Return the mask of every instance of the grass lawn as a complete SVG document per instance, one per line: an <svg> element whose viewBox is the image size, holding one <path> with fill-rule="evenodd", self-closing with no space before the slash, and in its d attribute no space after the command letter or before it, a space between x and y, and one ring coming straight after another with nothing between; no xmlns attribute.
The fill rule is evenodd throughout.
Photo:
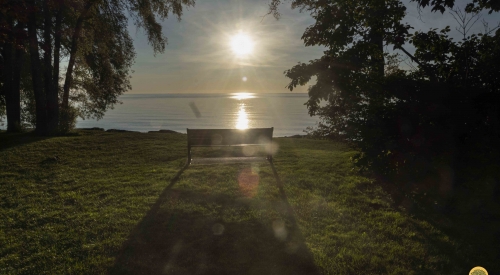
<svg viewBox="0 0 500 275"><path fill-rule="evenodd" d="M114 133L98 131L79 131L70 136L42 138L27 134L0 134L0 274L318 274L467 274L472 267L480 265L489 271L500 270L500 265L487 249L482 251L473 242L456 234L449 234L424 216L410 215L402 207L395 207L390 197L371 180L355 173L349 160L356 152L339 143L304 139L276 138L275 171L269 163L193 165L185 169L186 155L186 136L181 134L145 133ZM194 156L218 156L233 152L222 149L204 149L194 151Z"/></svg>

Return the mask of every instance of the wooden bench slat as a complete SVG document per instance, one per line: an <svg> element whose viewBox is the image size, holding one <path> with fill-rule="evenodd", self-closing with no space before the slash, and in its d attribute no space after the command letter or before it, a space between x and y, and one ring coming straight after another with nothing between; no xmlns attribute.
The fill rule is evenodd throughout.
<svg viewBox="0 0 500 275"><path fill-rule="evenodd" d="M191 147L200 147L223 146L239 146L262 145L271 144L272 137L274 128L264 128L234 129L191 129L187 128L188 148L188 162L191 163ZM272 156L269 151L268 159L272 161Z"/></svg>
<svg viewBox="0 0 500 275"><path fill-rule="evenodd" d="M188 143L192 146L222 146L244 144L264 144L269 143L269 141L272 137L273 128L255 128L251 129L240 130L234 129L187 129L188 135Z"/></svg>

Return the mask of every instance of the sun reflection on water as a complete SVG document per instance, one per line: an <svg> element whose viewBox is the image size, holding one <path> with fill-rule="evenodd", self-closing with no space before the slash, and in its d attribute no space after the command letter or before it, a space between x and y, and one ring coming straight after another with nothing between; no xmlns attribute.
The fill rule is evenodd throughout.
<svg viewBox="0 0 500 275"><path fill-rule="evenodd" d="M252 93L233 93L231 97L231 98L239 100L254 98L255 98L255 95Z"/></svg>
<svg viewBox="0 0 500 275"><path fill-rule="evenodd" d="M247 114L245 108L245 104L243 103L241 103L239 107L238 115L236 124L236 128L239 129L247 129L248 127L249 122Z"/></svg>

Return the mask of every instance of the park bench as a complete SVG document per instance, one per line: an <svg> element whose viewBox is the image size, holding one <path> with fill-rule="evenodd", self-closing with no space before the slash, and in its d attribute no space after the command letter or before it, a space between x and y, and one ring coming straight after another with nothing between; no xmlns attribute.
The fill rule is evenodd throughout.
<svg viewBox="0 0 500 275"><path fill-rule="evenodd" d="M236 146L256 146L254 145L266 146L267 150L267 160L272 161L271 143L273 132L273 128L252 128L248 129L187 129L188 147L188 164L190 164L192 159L191 156L191 147L213 147Z"/></svg>

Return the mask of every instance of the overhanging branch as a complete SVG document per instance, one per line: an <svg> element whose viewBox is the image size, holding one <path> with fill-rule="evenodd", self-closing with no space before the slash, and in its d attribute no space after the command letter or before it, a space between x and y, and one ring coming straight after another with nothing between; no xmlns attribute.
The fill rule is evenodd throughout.
<svg viewBox="0 0 500 275"><path fill-rule="evenodd" d="M433 82L437 82L437 79L435 75L427 66L422 63L417 59L410 53L401 46L396 47L401 50L415 62L422 68Z"/></svg>

